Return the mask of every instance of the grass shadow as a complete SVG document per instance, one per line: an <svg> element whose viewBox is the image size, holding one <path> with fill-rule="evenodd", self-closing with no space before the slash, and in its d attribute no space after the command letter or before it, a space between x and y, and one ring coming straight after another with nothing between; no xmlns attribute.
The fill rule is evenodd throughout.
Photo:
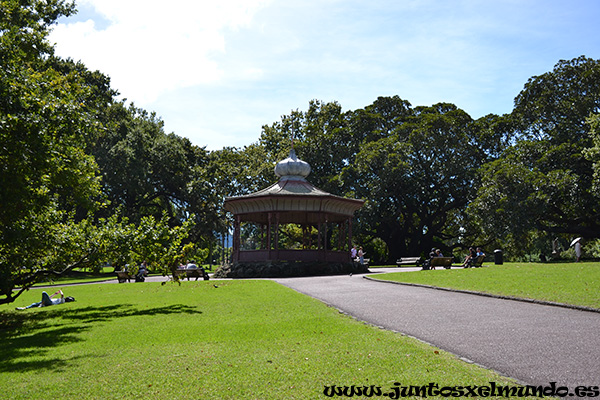
<svg viewBox="0 0 600 400"><path fill-rule="evenodd" d="M140 316L147 316L177 314L203 314L194 307L181 304L144 309L140 309L130 304L118 304L109 306L92 306L80 308L64 308L60 306L50 307L32 312L20 312L10 311L0 312L0 342L2 346L0 350L0 372L24 372L48 369L59 370L66 368L73 359L53 359L46 357L51 349L71 343L83 341L80 334L90 329L92 324L111 321L116 319Z"/></svg>
<svg viewBox="0 0 600 400"><path fill-rule="evenodd" d="M117 305L103 306L99 307L91 306L80 308L76 308L64 311L57 309L52 310L52 317L58 317L64 320L74 320L83 323L88 323L108 321L120 318L143 316L168 315L171 314L200 314L203 312L191 306L180 304L144 309L140 309L131 304L115 304Z"/></svg>
<svg viewBox="0 0 600 400"><path fill-rule="evenodd" d="M2 361L0 365L0 372L23 372L35 370L62 368L66 367L66 360L56 359L48 359L43 357L51 348L70 343L81 341L78 336L86 327L68 326L66 327L61 327L41 329L35 332L28 330L22 334L7 338L0 334L0 340L3 344L0 354Z"/></svg>

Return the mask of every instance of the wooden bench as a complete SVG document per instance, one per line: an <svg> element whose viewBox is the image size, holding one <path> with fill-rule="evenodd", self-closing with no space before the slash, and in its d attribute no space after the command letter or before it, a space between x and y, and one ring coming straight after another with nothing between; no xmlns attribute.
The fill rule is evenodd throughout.
<svg viewBox="0 0 600 400"><path fill-rule="evenodd" d="M453 257L435 257L430 260L430 267L439 267L437 266L443 267L446 269L450 269L452 265L453 261Z"/></svg>
<svg viewBox="0 0 600 400"><path fill-rule="evenodd" d="M473 261L471 266L476 268L481 267L483 266L484 258L485 260L485 255L480 255Z"/></svg>
<svg viewBox="0 0 600 400"><path fill-rule="evenodd" d="M203 268L191 268L185 269L181 268L183 269L178 269L174 271L174 276L181 277L185 276L189 282L190 278L191 277L195 277L197 282L198 278L203 278L207 280L208 275L204 270Z"/></svg>
<svg viewBox="0 0 600 400"><path fill-rule="evenodd" d="M404 265L414 265L419 266L423 263L421 257L402 257L404 258L399 258L395 263L399 266Z"/></svg>
<svg viewBox="0 0 600 400"><path fill-rule="evenodd" d="M475 268L482 267L485 257L485 255L480 255L475 258L468 261L464 264L464 268L468 268L475 267Z"/></svg>
<svg viewBox="0 0 600 400"><path fill-rule="evenodd" d="M119 284L120 283L124 283L125 281L130 282L130 281L132 278L132 276L126 271L115 271L116 275L117 274Z"/></svg>

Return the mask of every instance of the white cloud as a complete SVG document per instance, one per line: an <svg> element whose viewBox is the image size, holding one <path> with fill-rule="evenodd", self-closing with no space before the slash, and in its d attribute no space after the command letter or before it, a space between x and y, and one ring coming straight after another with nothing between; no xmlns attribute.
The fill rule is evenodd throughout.
<svg viewBox="0 0 600 400"><path fill-rule="evenodd" d="M97 14L108 21L108 26L100 30L91 19L81 22L58 24L49 39L56 43L57 55L65 57L71 57L84 62L88 68L100 70L111 77L113 87L120 91L123 96L142 104L149 104L167 91L203 84L215 84L223 78L224 70L214 59L215 54L226 52L224 31L239 29L250 24L253 14L267 3L263 0L230 0L208 1L178 0L169 2L153 0L84 0L82 4L95 10Z"/></svg>
<svg viewBox="0 0 600 400"><path fill-rule="evenodd" d="M58 56L82 60L89 69L97 69L111 77L112 87L138 106L155 112L164 119L166 130L189 138L195 144L213 149L228 145L240 147L258 140L262 124L270 125L294 108L306 109L309 100L338 101L345 110L366 107L379 96L399 96L415 105L429 105L443 101L452 102L476 118L486 114L510 112L513 100L529 77L550 70L559 59L569 59L582 54L600 59L597 17L600 6L593 0L582 0L571 5L543 0L483 2L479 0L458 0L451 2L436 0L174 0L80 0L81 13L57 26L51 38L56 43Z"/></svg>

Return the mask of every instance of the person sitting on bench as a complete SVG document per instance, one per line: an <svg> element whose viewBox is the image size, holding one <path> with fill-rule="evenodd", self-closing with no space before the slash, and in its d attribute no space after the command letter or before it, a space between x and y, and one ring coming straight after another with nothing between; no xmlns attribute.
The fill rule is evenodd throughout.
<svg viewBox="0 0 600 400"><path fill-rule="evenodd" d="M476 259L477 255L477 254L474 248L472 247L469 248L469 253L466 257L463 263L462 267L467 268L471 267L472 266L472 262Z"/></svg>

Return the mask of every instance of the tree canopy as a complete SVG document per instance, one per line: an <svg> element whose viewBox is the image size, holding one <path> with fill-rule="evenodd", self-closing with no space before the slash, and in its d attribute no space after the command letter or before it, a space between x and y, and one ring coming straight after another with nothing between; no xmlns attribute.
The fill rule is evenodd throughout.
<svg viewBox="0 0 600 400"><path fill-rule="evenodd" d="M516 98L514 110L509 114L500 116L491 114L474 120L465 112L452 104L412 107L409 102L398 97L381 97L365 108L343 112L339 104L312 101L305 113L297 111L270 126L265 126L258 144L266 154L259 182L269 180L263 175L271 162L282 156L281 149L290 147L293 124L296 152L312 166L311 182L325 190L338 195L364 198L367 202L357 215L358 240L368 242L375 237L387 243L388 262L401 255L427 254L430 247L463 248L475 243L491 246L508 247L519 253L530 247L532 239L542 233L550 238L581 236L594 239L599 236L598 165L598 113L600 101L600 61L583 57L558 62L553 71L530 78Z"/></svg>
<svg viewBox="0 0 600 400"><path fill-rule="evenodd" d="M498 160L485 165L482 190L472 208L485 218L483 225L486 231L499 237L509 235L515 243L527 243L526 236L533 231L542 231L551 235L568 234L593 238L598 237L600 230L600 204L597 192L593 191L593 162L585 156L586 152L593 158L593 118L591 125L587 120L597 114L600 108L600 61L581 57L568 61L560 61L551 72L530 78L515 101L515 108L510 116L514 133L514 143L506 149Z"/></svg>
<svg viewBox="0 0 600 400"><path fill-rule="evenodd" d="M64 71L52 54L52 49L45 40L50 25L61 15L70 15L74 6L61 1L1 1L0 6L0 126L0 221L0 294L11 300L14 284L28 284L17 271L38 269L41 263L50 264L63 235L61 223L65 222L78 206L95 207L100 182L96 179L97 165L93 157L84 150L97 132L98 123L94 117L94 95L81 75L74 70Z"/></svg>
<svg viewBox="0 0 600 400"><path fill-rule="evenodd" d="M110 88L110 79L99 72L90 72L83 64L54 57L52 47L47 41L48 31L57 18L74 13L74 4L63 1L7 0L0 2L0 141L0 293L0 302L11 302L22 292L45 276L62 273L76 267L96 265L102 261L117 263L123 258L138 262L155 254L157 246L162 249L157 265L164 270L171 268L175 251L183 254L186 238L194 229L196 215L188 205L209 215L212 207L202 205L202 194L197 190L202 184L200 160L208 158L203 150L194 147L185 139L163 133L161 123L153 116L133 108L128 109L114 99L117 92ZM141 241L141 226L156 233L153 240ZM197 232L196 239L213 231ZM22 289L13 293L15 287Z"/></svg>
<svg viewBox="0 0 600 400"><path fill-rule="evenodd" d="M552 71L530 78L516 98L513 111L505 116L490 114L475 120L454 104L442 103L414 107L400 96L380 97L364 108L344 111L339 103L311 100L306 111L295 111L264 127L257 141L245 147L208 151L173 133L165 133L163 121L155 114L118 100L118 94L104 73L88 70L84 64L56 57L46 37L57 18L75 13L75 4L62 0L0 0L0 223L0 303L10 302L44 276L60 274L76 267L95 267L109 261L115 267L149 261L156 271L168 273L187 257L209 257L218 237L229 231L230 217L222 208L224 197L251 193L274 182L273 165L287 156L292 143L298 155L312 166L310 182L335 195L366 199L365 205L356 215L354 230L357 239L375 261L394 261L397 257L425 254L434 246L451 252L474 244L509 247L516 255L554 237L600 237L600 61L584 57L559 61Z"/></svg>

